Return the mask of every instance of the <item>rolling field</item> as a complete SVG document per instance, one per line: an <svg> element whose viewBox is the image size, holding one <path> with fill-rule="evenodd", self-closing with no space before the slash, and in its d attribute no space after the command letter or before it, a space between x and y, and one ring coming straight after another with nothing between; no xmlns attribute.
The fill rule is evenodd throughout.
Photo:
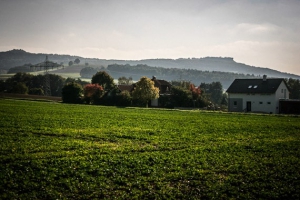
<svg viewBox="0 0 300 200"><path fill-rule="evenodd" d="M300 199L300 116L290 116L242 114L133 108L123 108L81 105L72 105L50 102L40 102L0 99L0 199L214 199Z"/></svg>

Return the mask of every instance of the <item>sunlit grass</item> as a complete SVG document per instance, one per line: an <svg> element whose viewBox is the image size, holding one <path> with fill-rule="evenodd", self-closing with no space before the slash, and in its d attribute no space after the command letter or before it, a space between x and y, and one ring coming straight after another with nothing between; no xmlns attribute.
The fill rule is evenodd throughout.
<svg viewBox="0 0 300 200"><path fill-rule="evenodd" d="M0 176L0 198L27 199L31 198L46 199L88 199L93 198L142 199L156 198L175 199L226 199L230 198L255 199L300 199L300 117L293 116L245 114L193 111L181 111L162 109L123 108L81 105L72 105L57 103L8 100L0 100Z"/></svg>

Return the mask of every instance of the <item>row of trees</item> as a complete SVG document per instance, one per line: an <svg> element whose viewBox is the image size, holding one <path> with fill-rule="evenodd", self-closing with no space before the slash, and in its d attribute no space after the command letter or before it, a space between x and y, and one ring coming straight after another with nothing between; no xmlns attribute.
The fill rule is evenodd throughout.
<svg viewBox="0 0 300 200"><path fill-rule="evenodd" d="M137 83L133 83L132 77L127 78L123 76L118 79L118 84L133 85L134 89L131 91L120 91L111 76L106 71L100 71L93 75L91 83L83 81L80 79L74 79L70 78L66 79L60 76L49 73L51 94L53 96L62 96L63 102L68 103L81 103L103 105L128 106L147 106L150 100L155 99L159 97L159 105L162 107L204 107L212 103L219 103L210 97L216 96L215 93L211 93L207 88L216 84L202 84L201 89L190 82L184 81L173 81L172 84L173 85L167 95L163 95L159 96L159 92L158 88L154 87L154 83L150 78L142 77ZM44 95L45 82L46 78L45 75L39 75L35 76L28 73L16 73L15 75L5 81L0 81L0 92L15 93L38 95ZM211 89L211 91L218 92L222 95L222 87L219 82L219 90Z"/></svg>
<svg viewBox="0 0 300 200"><path fill-rule="evenodd" d="M75 82L71 82L65 85L62 90L62 96L63 102L68 103L80 103L110 105L122 106L137 105L148 105L149 100L155 99L159 97L159 92L158 88L154 87L154 82L150 79L146 77L143 77L136 83L132 92L126 91L120 91L117 86L116 86L112 77L104 71L100 71L95 74L92 78L91 83L83 86ZM120 77L118 81L123 81L127 80L126 77Z"/></svg>
<svg viewBox="0 0 300 200"><path fill-rule="evenodd" d="M120 91L114 83L113 79L106 71L100 71L93 75L91 83L82 87L80 84L72 83L65 85L62 92L63 102L68 103L80 103L110 105L123 106L147 106L151 100L159 98L159 106L164 107L205 107L214 104L221 105L221 100L224 105L228 102L226 101L222 101L223 95L222 90L222 85L218 82L210 84L202 84L205 90L202 90L190 82L184 81L173 81L172 84L173 85L167 93L163 95L159 95L159 89L154 86L154 82L150 79L146 77L142 77L137 83L133 84L133 81L131 77L127 78L123 76L118 79L118 85L131 85L132 83L134 89L131 91ZM208 91L210 88L213 92Z"/></svg>
<svg viewBox="0 0 300 200"><path fill-rule="evenodd" d="M69 61L68 65L71 66L75 63L75 64L79 64L80 63L80 59L78 58L77 58L73 61Z"/></svg>
<svg viewBox="0 0 300 200"><path fill-rule="evenodd" d="M58 75L50 74L51 92L52 96L62 96L63 102L68 103L81 103L103 105L128 106L143 106L148 105L149 101L159 97L159 106L164 107L195 107L199 108L206 107L227 106L227 95L223 93L222 85L220 82L202 83L198 86L188 81L171 81L172 86L167 94L159 96L159 92L158 88L154 87L154 82L150 79L146 77L142 77L137 83L133 84L132 78L120 77L118 80L118 84L128 85L132 84L134 89L130 91L121 91L114 82L113 78L105 71L100 71L93 75L91 82L86 82L79 79L65 79ZM35 76L27 73L18 73L5 81L0 81L0 92L16 93L40 95L44 95L44 91L45 75L39 75ZM286 81L290 89L290 98L296 99L300 99L300 85L299 80L293 79L288 79Z"/></svg>
<svg viewBox="0 0 300 200"><path fill-rule="evenodd" d="M0 92L11 93L29 94L34 95L44 95L45 84L46 80L46 76L44 75L37 75L37 76L27 73L20 72L9 78L6 81L0 80ZM51 94L53 96L61 97L62 93L62 88L67 84L71 82L74 82L79 84L83 86L89 83L81 80L81 79L74 80L76 79L68 78L66 79L58 75L52 74L48 74L50 80L50 84Z"/></svg>

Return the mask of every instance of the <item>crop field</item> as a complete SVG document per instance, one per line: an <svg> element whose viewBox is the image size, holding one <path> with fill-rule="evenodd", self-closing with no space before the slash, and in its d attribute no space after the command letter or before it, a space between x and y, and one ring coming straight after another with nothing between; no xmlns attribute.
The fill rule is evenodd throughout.
<svg viewBox="0 0 300 200"><path fill-rule="evenodd" d="M5 99L0 99L0 199L300 199L300 116L290 116L224 113L218 112L185 111L154 109L105 107L101 106L74 105L51 102L45 102Z"/></svg>

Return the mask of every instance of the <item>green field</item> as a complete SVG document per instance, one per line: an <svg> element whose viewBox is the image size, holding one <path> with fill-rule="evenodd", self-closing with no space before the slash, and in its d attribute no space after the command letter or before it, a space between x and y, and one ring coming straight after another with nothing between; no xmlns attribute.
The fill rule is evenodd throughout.
<svg viewBox="0 0 300 200"><path fill-rule="evenodd" d="M300 117L290 116L222 113L216 112L186 111L133 108L123 108L81 105L71 105L59 103L0 99L0 199L160 199L300 199Z"/></svg>

